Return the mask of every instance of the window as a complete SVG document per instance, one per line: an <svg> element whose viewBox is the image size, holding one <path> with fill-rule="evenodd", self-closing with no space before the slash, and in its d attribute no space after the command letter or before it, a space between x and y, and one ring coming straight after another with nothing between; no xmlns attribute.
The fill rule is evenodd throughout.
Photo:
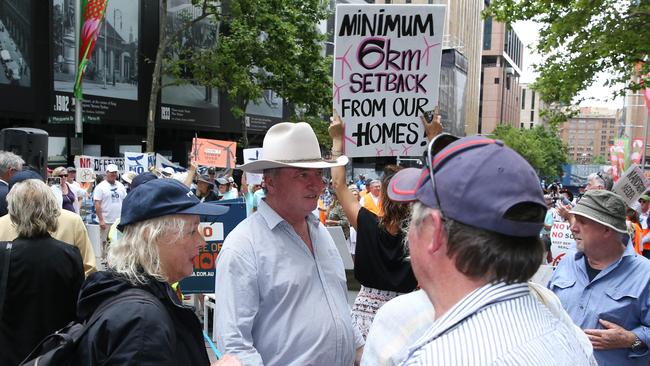
<svg viewBox="0 0 650 366"><path fill-rule="evenodd" d="M487 50L491 49L492 24L492 17L489 17L484 20L483 42L483 50Z"/></svg>
<svg viewBox="0 0 650 366"><path fill-rule="evenodd" d="M530 114L530 122L533 122L534 120L534 111L531 111Z"/></svg>
<svg viewBox="0 0 650 366"><path fill-rule="evenodd" d="M520 124L520 129L524 129L524 124L522 121Z"/></svg>
<svg viewBox="0 0 650 366"><path fill-rule="evenodd" d="M531 100L531 109L535 109L535 100L536 94L535 96L535 91L532 91Z"/></svg>
<svg viewBox="0 0 650 366"><path fill-rule="evenodd" d="M522 89L522 99L521 108L522 110L525 109L525 101L526 93L526 89Z"/></svg>
<svg viewBox="0 0 650 366"><path fill-rule="evenodd" d="M494 84L499 84L500 80L499 78L495 78L494 80Z"/></svg>

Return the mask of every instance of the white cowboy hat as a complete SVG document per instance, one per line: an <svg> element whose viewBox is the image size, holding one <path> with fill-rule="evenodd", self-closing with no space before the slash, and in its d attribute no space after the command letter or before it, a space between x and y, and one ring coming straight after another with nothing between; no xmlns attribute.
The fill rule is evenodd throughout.
<svg viewBox="0 0 650 366"><path fill-rule="evenodd" d="M312 169L327 168L346 165L349 162L347 156L341 156L334 160L325 160L322 158L317 138L313 130L309 124L304 122L295 123L285 122L281 122L271 127L266 134L263 143L262 159L248 163L238 167L240 169L246 172L253 173L262 173L263 170L277 168L288 167Z"/></svg>

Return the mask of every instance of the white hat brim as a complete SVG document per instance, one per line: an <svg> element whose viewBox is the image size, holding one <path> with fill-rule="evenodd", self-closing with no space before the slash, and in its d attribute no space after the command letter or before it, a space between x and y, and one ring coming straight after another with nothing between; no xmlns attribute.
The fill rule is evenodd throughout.
<svg viewBox="0 0 650 366"><path fill-rule="evenodd" d="M284 162L271 160L258 160L236 167L244 172L253 173L263 173L264 170L278 168L288 168L286 167L309 169L318 169L329 168L348 165L349 160L347 156L340 156L334 161L321 160L315 161Z"/></svg>

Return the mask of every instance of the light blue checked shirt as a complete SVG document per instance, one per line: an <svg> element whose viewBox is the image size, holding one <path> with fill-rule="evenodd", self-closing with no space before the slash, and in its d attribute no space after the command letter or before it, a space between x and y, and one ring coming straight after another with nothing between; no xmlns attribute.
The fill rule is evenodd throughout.
<svg viewBox="0 0 650 366"><path fill-rule="evenodd" d="M342 261L330 235L315 215L308 215L307 220L314 251L313 255L290 224L282 219L266 202L261 201L257 212L238 225L227 237L217 260L215 279L217 345L222 352L237 355L246 366L266 365L291 366L321 365L336 366L349 366L353 364L356 349L364 344L360 333L353 331L350 309L347 299L346 278Z"/></svg>
<svg viewBox="0 0 650 366"><path fill-rule="evenodd" d="M530 290L527 283L512 284L498 283L483 286L473 291L438 319L434 323L428 331L410 348L408 358L401 365L461 365L465 366L482 365L523 365L576 366L589 365L589 357L583 350L574 330L554 316L548 309L530 294Z"/></svg>

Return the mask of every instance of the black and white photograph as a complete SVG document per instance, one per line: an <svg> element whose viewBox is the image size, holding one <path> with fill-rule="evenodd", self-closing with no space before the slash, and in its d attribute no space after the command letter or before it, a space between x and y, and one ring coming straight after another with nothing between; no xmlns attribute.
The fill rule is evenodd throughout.
<svg viewBox="0 0 650 366"><path fill-rule="evenodd" d="M83 95L88 95L130 100L137 100L138 92L138 70L137 65L139 22L139 0L112 0L109 1L97 41L87 64L83 82ZM53 44L53 62L54 90L61 92L72 92L75 80L76 71L75 64L75 0L53 0L52 14L53 18L52 40Z"/></svg>
<svg viewBox="0 0 650 366"><path fill-rule="evenodd" d="M218 92L210 87L190 81L181 85L172 85L175 81L171 75L163 75L162 80L163 86L161 94L162 103L172 107L171 119L184 122L209 123L216 123L218 116ZM167 60L182 60L198 50L214 45L217 41L218 35L218 24L209 20L203 20L181 34L177 43L168 48L166 56ZM201 14L201 9L191 4L191 0L170 0L168 4L167 33L172 34L178 30L186 20L194 18ZM188 81L192 79L191 70L181 70L181 76ZM189 107L191 108L172 108L175 106ZM163 120L167 119L163 113ZM202 121L207 117L208 121Z"/></svg>
<svg viewBox="0 0 650 366"><path fill-rule="evenodd" d="M0 74L0 85L9 85L25 87L31 87L31 67L32 16L31 1L21 0L0 0L0 59L2 71Z"/></svg>

